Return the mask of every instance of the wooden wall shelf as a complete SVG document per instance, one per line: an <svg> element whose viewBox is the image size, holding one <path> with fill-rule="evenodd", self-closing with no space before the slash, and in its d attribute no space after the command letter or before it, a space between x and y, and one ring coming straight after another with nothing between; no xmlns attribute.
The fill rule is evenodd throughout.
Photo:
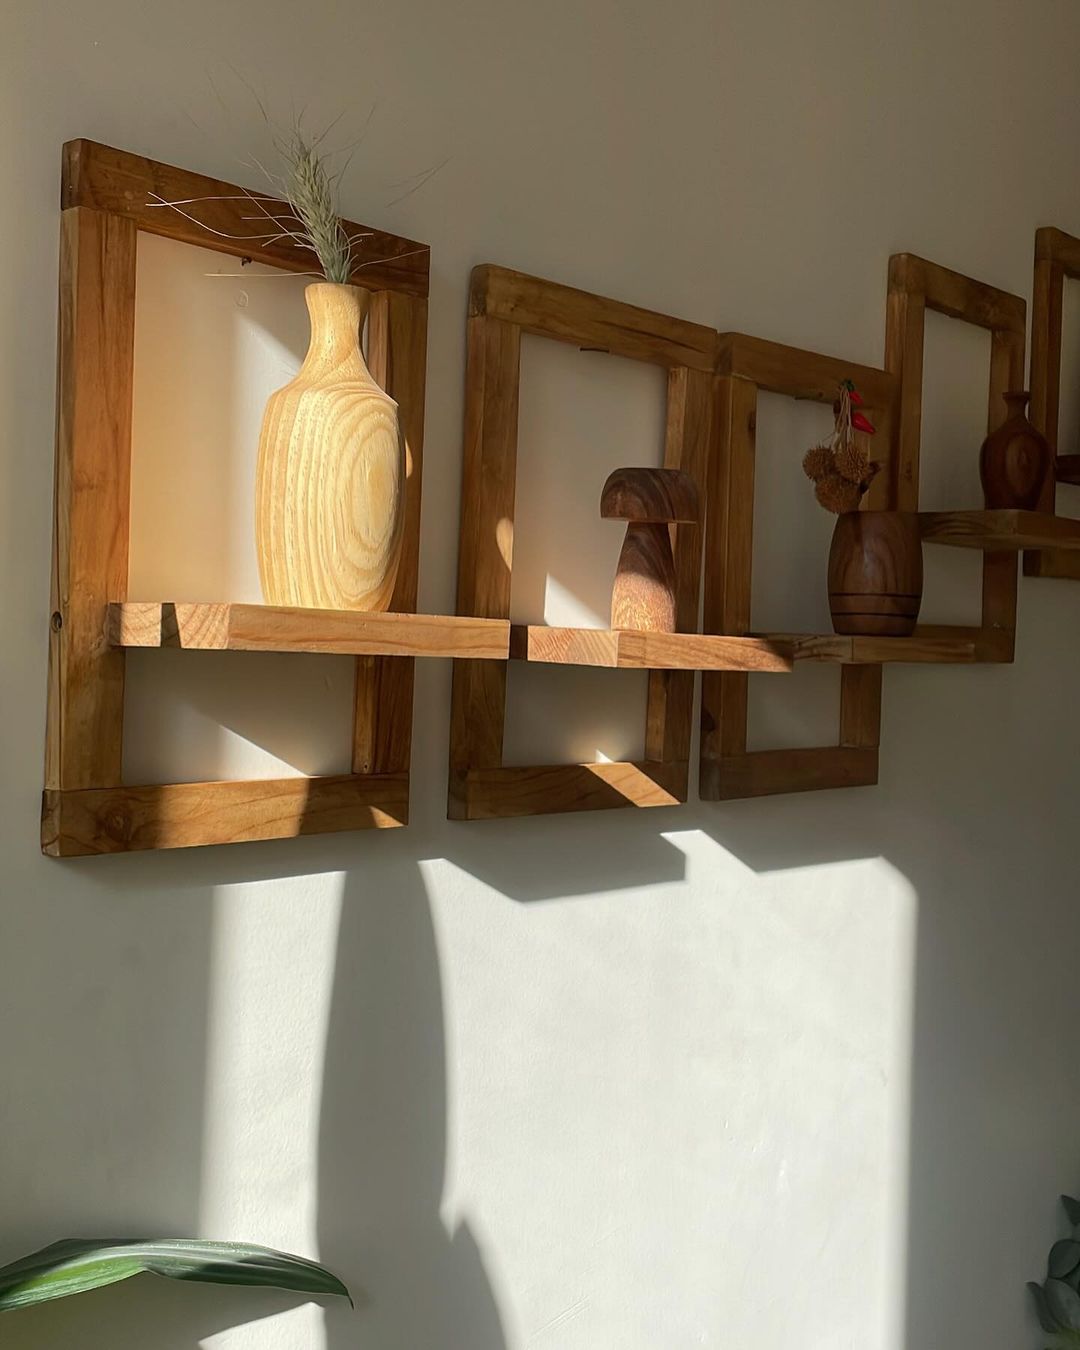
<svg viewBox="0 0 1080 1350"><path fill-rule="evenodd" d="M240 646L245 633L261 649L305 650L305 621L281 615L252 619L253 607L176 607L127 607L137 240L141 231L298 272L311 272L311 255L288 240L264 242L246 189L81 139L65 145L62 168L57 440L46 764L41 837L44 852L59 856L276 838L323 831L398 826L407 823L414 653L454 640L502 651L508 635L468 625L408 623L416 606L426 358L429 249L423 244L349 222L349 235L363 235L355 280L370 290L367 363L378 381L397 402L406 451L405 525L391 621L364 629L322 616L307 634L318 650L357 651L351 774L329 778L130 786L121 779L126 649L104 640L107 610L119 639L158 646L164 640L193 644ZM188 216L153 202L191 201ZM405 641L386 634L407 629Z"/></svg>
<svg viewBox="0 0 1080 1350"><path fill-rule="evenodd" d="M922 636L918 630L911 638L847 636L832 634L759 634L768 642L791 647L796 662L831 663L846 665L919 664L971 664L980 660L977 642L970 636Z"/></svg>
<svg viewBox="0 0 1080 1350"><path fill-rule="evenodd" d="M1080 454L1055 456L1055 472L1056 482L1072 485L1080 485Z"/></svg>
<svg viewBox="0 0 1080 1350"><path fill-rule="evenodd" d="M645 670L720 670L789 673L793 667L794 645L786 639L728 637L685 633L516 625L511 629L510 654L513 659L540 663Z"/></svg>
<svg viewBox="0 0 1080 1350"><path fill-rule="evenodd" d="M394 774L365 774L236 781L218 781L74 790L45 790L43 805L42 846L46 855L63 857L255 841L319 833L401 827L408 823L409 774L402 772Z"/></svg>
<svg viewBox="0 0 1080 1350"><path fill-rule="evenodd" d="M539 663L650 670L647 759L637 764L511 767L501 764L507 668L488 662L456 662L451 751L450 816L463 819L684 801L688 738L686 677L702 670L700 794L714 800L877 783L883 665L1004 663L1014 659L1018 551L1030 547L1080 548L1080 530L1043 512L925 512L921 518L926 541L980 549L984 553L982 622L979 626L921 625L910 639L752 632L750 612L757 398L760 390L830 404L842 379L855 381L878 427L873 454L884 465L865 503L871 509L918 511L924 316L929 309L991 331L987 426L992 430L1005 418L1003 391L1023 385L1026 308L1023 299L909 254L889 260L885 370L736 333L711 334L695 325L492 266L476 268L471 290L458 605L463 612L508 617L512 558L507 549L514 508L520 332L528 332L659 364L669 370L669 411L664 463L695 477L705 503L704 636L692 633L697 559L692 531L674 530L680 581L680 632L669 634L516 625L511 629L510 658ZM836 745L759 752L748 750L748 677L807 661L840 666L841 694Z"/></svg>
<svg viewBox="0 0 1080 1350"><path fill-rule="evenodd" d="M1006 552L1033 549L1080 550L1080 522L1041 511L1001 510L960 511L920 513L919 520L922 539L930 543L988 551Z"/></svg>
<svg viewBox="0 0 1080 1350"><path fill-rule="evenodd" d="M328 653L363 656L454 657L503 660L508 658L510 625L505 621L452 616L388 613L370 613L231 603L129 602L109 606L106 637L112 646L128 648L179 648L197 650Z"/></svg>
<svg viewBox="0 0 1080 1350"><path fill-rule="evenodd" d="M1020 298L914 256L899 254L889 262L884 369L696 324L491 265L474 269L469 302L464 455L457 616L416 615L429 263L427 246L367 227L357 282L372 290L367 357L374 377L399 403L407 463L404 544L390 613L366 614L235 603L129 601L127 593L137 233L145 231L303 273L310 257L291 243L248 238L246 190L86 141L66 145L63 164L55 523L43 849L64 856L269 839L328 831L393 828L408 823L414 657L454 659L448 815L477 820L571 811L676 805L688 799L695 671L701 671L700 792L707 801L874 784L877 780L884 665L900 663L965 665L1013 660L1019 552L1029 573L1080 578L1080 522L1056 516L1053 481L1036 511L920 512L923 540L983 552L982 623L976 627L921 625L910 639L753 632L750 613L757 399L761 390L831 404L840 380L854 380L879 428L873 451L884 466L865 503L871 509L918 511L925 313L934 310L991 332L987 427L992 431L1007 415L1001 393L1024 384L1025 304ZM662 463L694 480L705 514L659 516L672 541L674 632L510 625L521 336L523 332L652 364L667 372L667 408ZM168 647L188 650L335 653L357 658L351 773L332 777L133 785L121 782L125 651ZM505 765L502 752L510 661L649 671L644 758L620 763ZM750 675L789 672L801 661L840 667L839 721L835 745L751 752L746 742ZM1080 275L1080 240L1053 229L1037 232L1031 416L1057 450L1063 281ZM164 199L204 202L208 230L159 204ZM1080 483L1080 455L1057 456L1055 481ZM704 634L697 632L704 569Z"/></svg>
<svg viewBox="0 0 1080 1350"><path fill-rule="evenodd" d="M845 636L834 634L761 633L739 638L697 634L672 634L514 624L510 631L510 659L539 663L626 669L676 669L752 673L788 673L797 662L853 665L914 664L973 664L987 659L970 629L957 629L957 636L939 634L939 630L918 631L910 638Z"/></svg>
<svg viewBox="0 0 1080 1350"><path fill-rule="evenodd" d="M521 336L524 332L653 364L668 372L663 466L687 472L699 485L704 481L711 437L715 333L709 328L499 267L484 265L473 270L469 302L464 454L457 608L462 613L509 619L513 552ZM461 659L454 663L448 813L452 819L470 820L565 811L672 805L687 800L695 666L653 665L649 677L643 762L515 766L503 765L507 664ZM674 526L675 627L687 638L697 630L701 567L701 531L695 526ZM632 648L610 634L608 638L566 639L565 652L575 644L605 665L631 659ZM516 640L518 654L546 648L549 660L563 639L529 629Z"/></svg>
<svg viewBox="0 0 1080 1350"><path fill-rule="evenodd" d="M1030 418L1046 438L1055 456L1059 446L1059 419L1062 364L1062 334L1065 280L1080 278L1080 239L1053 226L1036 230L1032 316L1030 385L1031 393ZM1033 549L1024 554L1025 575L1080 580L1080 554L1055 545L1049 548ZM1063 455L1055 459L1056 478L1046 484L1040 510L1056 512L1056 483L1061 482L1075 484L1080 482L1080 455Z"/></svg>
<svg viewBox="0 0 1080 1350"><path fill-rule="evenodd" d="M717 334L717 362L713 388L714 433L705 488L706 508L704 626L709 632L748 634L752 631L751 608L758 396L762 391L831 405L841 380L854 380L879 430L874 455L886 466L871 490L870 504L881 509L893 505L891 464L896 439L898 384L890 372L739 333ZM882 683L881 665L863 665L842 658L849 649L843 639L829 648L840 667L840 695L836 744L797 750L755 751L748 748L749 672L705 672L701 680L700 795L706 801L876 782Z"/></svg>

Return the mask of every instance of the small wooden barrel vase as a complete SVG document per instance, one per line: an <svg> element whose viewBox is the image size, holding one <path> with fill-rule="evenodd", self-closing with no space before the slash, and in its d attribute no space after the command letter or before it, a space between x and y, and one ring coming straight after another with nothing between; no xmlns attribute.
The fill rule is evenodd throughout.
<svg viewBox="0 0 1080 1350"><path fill-rule="evenodd" d="M361 352L360 333L369 297L366 291L343 284L315 283L305 289L311 324L311 344L298 375L268 399L260 436L256 485L256 543L263 595L269 604L382 612L389 607L397 574L402 540L405 457L395 402L374 382Z"/></svg>
<svg viewBox="0 0 1080 1350"><path fill-rule="evenodd" d="M854 511L838 515L830 552L828 570L829 597L834 629L838 634L869 636L910 636L915 628L922 598L923 574L921 540L916 512Z"/></svg>
<svg viewBox="0 0 1080 1350"><path fill-rule="evenodd" d="M1029 392L1006 392L1004 398L1009 410L1008 420L985 439L980 452L980 475L987 509L1010 509L1033 510L1038 508L1047 478L1053 471L1053 457L1049 444L1028 419L1025 410L1030 397Z"/></svg>
<svg viewBox="0 0 1080 1350"><path fill-rule="evenodd" d="M601 496L601 517L628 521L613 588L611 614L611 628L664 632L676 632L677 612L676 579L670 528L671 524L696 527L700 520L699 491L693 478L679 469L620 468L608 477Z"/></svg>

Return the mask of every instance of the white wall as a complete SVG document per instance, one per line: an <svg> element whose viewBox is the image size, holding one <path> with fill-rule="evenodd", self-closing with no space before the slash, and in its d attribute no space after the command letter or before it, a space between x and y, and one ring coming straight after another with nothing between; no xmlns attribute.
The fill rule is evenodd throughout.
<svg viewBox="0 0 1080 1350"><path fill-rule="evenodd" d="M65 1234L148 1232L244 1237L319 1255L366 1296L359 1311L199 1287L126 1286L4 1321L4 1346L344 1350L651 1350L702 1345L770 1350L1004 1350L1038 1342L1023 1296L1056 1230L1055 1195L1080 1184L1077 1154L1075 837L1080 586L1024 581L1014 667L888 670L880 788L674 810L466 825L444 821L449 668L431 662L418 674L412 824L408 831L62 863L37 854L48 601L59 144L79 134L234 179L268 136L245 81L283 121L305 100L348 141L376 107L346 187L348 214L431 242L433 265L421 597L424 609L451 608L456 553L465 295L470 266L492 260L692 319L875 363L882 359L886 257L905 248L1027 296L1036 224L1080 231L1075 70L1080 17L1072 3L751 4L749 0L329 3L0 0L0 561L0 1027L0 1261ZM133 594L250 595L249 485L259 406L303 344L295 281L204 277L222 262L151 241L141 255ZM531 340L525 350L517 614L600 617L619 534L595 518L606 468L657 454L661 391L653 371ZM132 775L320 770L339 757L349 669L333 661L182 658L132 661L128 766ZM820 409L762 401L756 620L820 627L829 520L814 507L795 460L821 424ZM518 760L621 755L640 739L641 682L633 677L514 671L510 746ZM985 336L934 318L928 336L925 505L975 504L985 384ZM814 743L835 713L835 672L811 672L755 702L756 743ZM930 559L927 618L970 618L978 605L974 559ZM444 167L403 201L411 175Z"/></svg>

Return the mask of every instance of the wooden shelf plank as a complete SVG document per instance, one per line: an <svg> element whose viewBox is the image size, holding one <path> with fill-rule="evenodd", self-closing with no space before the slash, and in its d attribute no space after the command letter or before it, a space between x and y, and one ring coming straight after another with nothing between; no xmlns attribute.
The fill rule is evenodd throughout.
<svg viewBox="0 0 1080 1350"><path fill-rule="evenodd" d="M315 833L404 826L408 820L408 773L377 775L342 775L310 778L298 777L271 780L221 781L71 790L46 790L42 807L42 849L49 856L66 857L283 838Z"/></svg>
<svg viewBox="0 0 1080 1350"><path fill-rule="evenodd" d="M514 659L545 663L631 669L656 668L788 672L794 662L804 661L856 665L897 663L946 664L972 664L988 658L979 652L978 629L959 630L942 635L917 633L909 638L848 636L829 634L761 633L740 637L693 634L669 634L517 624L511 630L510 656Z"/></svg>
<svg viewBox="0 0 1080 1350"><path fill-rule="evenodd" d="M686 762L644 760L548 765L510 766L468 769L460 786L460 819L479 820L628 807L647 808L678 805L686 801Z"/></svg>
<svg viewBox="0 0 1080 1350"><path fill-rule="evenodd" d="M719 670L788 673L792 669L794 654L791 641L784 639L602 629L551 627L544 625L514 625L511 631L510 654L513 659L544 663L626 669Z"/></svg>
<svg viewBox="0 0 1080 1350"><path fill-rule="evenodd" d="M1069 455L1058 455L1055 460L1055 472L1057 481L1072 485L1080 485L1080 455L1073 454Z"/></svg>
<svg viewBox="0 0 1080 1350"><path fill-rule="evenodd" d="M876 785L878 778L878 748L839 746L758 751L712 761L702 785L702 796L714 800L730 800L783 793Z"/></svg>
<svg viewBox="0 0 1080 1350"><path fill-rule="evenodd" d="M998 552L1048 548L1080 550L1080 522L1045 512L1010 510L961 511L920 513L921 535L926 542Z"/></svg>
<svg viewBox="0 0 1080 1350"><path fill-rule="evenodd" d="M1027 551L1024 556L1024 572L1026 576L1074 580L1080 580L1080 553L1058 549L1044 549L1040 551Z"/></svg>
<svg viewBox="0 0 1080 1350"><path fill-rule="evenodd" d="M962 635L951 636L925 636L917 632L910 638L799 634L766 633L755 635L774 644L792 646L795 661L825 662L849 665L868 665L892 663L969 664L980 660L977 637L979 630L970 630Z"/></svg>
<svg viewBox="0 0 1080 1350"><path fill-rule="evenodd" d="M109 605L107 631L110 645L128 648L176 647L193 650L300 652L377 656L457 657L504 660L508 657L510 624L504 620L391 613L373 613L229 603L131 602Z"/></svg>

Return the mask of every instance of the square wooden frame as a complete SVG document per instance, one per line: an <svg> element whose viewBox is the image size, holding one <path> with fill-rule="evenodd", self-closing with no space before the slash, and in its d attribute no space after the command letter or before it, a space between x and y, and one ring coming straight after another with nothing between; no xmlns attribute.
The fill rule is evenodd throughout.
<svg viewBox="0 0 1080 1350"><path fill-rule="evenodd" d="M42 815L42 848L60 856L264 839L318 832L404 825L408 817L413 662L410 656L362 656L357 659L351 774L325 777L129 786L122 783L125 651L110 644L106 634L107 609L127 598L137 235L141 230L296 272L311 272L310 255L288 242L263 243L248 219L252 194L239 187L84 140L67 143L63 155L55 511L45 792ZM376 378L398 402L407 446L406 516L402 557L392 608L411 613L416 605L425 380L429 254L427 246L371 229L356 279L373 292L368 329L369 363ZM196 201L207 228L177 211L149 205L153 201Z"/></svg>
<svg viewBox="0 0 1080 1350"><path fill-rule="evenodd" d="M1047 439L1057 462L1059 451L1059 421L1064 293L1066 279L1080 279L1080 239L1054 227L1044 227L1036 230L1030 368L1031 420ZM1024 553L1024 575L1080 579L1080 553L1056 549L1044 549ZM1048 479L1040 509L1056 513L1056 473ZM1080 469L1080 456L1070 456L1065 458L1074 472Z"/></svg>
<svg viewBox="0 0 1080 1350"><path fill-rule="evenodd" d="M736 333L719 335L716 384L716 427L708 481L704 598L704 631L742 635L750 632L757 399L760 390L832 405L841 380L854 379L876 423L875 455L885 466L871 490L870 506L891 510L895 503L894 459L899 385L896 376L886 371ZM702 673L699 790L703 800L721 800L828 788L873 785L877 782L882 685L881 665L845 664L841 667L839 730L836 746L748 751L747 746L748 714L748 674L739 672Z"/></svg>
<svg viewBox="0 0 1080 1350"><path fill-rule="evenodd" d="M988 330L992 336L987 403L987 429L992 432L1006 420L1007 410L1003 395L1008 389L1022 389L1025 375L1026 308L1024 299L908 253L890 258L888 290L885 365L899 379L899 428L894 484L896 509L918 511L925 313L928 309ZM1018 581L1018 553L984 551L981 626L919 625L917 636L973 639L978 661L1012 662L1014 654Z"/></svg>
<svg viewBox="0 0 1080 1350"><path fill-rule="evenodd" d="M839 380L852 377L877 417L879 432L874 452L886 465L867 498L869 508L917 511L922 404L922 374L925 312L928 308L988 329L992 333L987 425L992 431L1007 415L1002 393L1023 384L1026 306L1020 298L906 253L889 259L885 371L737 334L719 336L717 368L717 428L709 480L705 580L705 631L739 634L749 632L750 614L755 427L758 389L831 403ZM877 783L882 689L882 666L857 656L842 668L839 735L837 746L747 752L747 674L722 672L703 673L700 784L702 799L718 800L826 788L871 785ZM976 662L1013 660L1018 564L1014 551L983 552L982 625L919 625L914 638L953 648ZM927 538L941 537L941 527L924 520Z"/></svg>
<svg viewBox="0 0 1080 1350"><path fill-rule="evenodd" d="M658 365L668 370L664 465L685 470L704 484L712 418L715 333L712 329L487 264L473 270L470 293L458 603L458 613L508 620L510 613L521 334L525 332ZM686 801L693 714L693 671L653 670L649 676L644 760L634 762L513 766L503 765L507 663L456 660L453 675L448 814L451 819L470 820L618 807L672 805ZM696 631L699 601L701 530L675 528L674 550L678 582L677 625L680 632Z"/></svg>

